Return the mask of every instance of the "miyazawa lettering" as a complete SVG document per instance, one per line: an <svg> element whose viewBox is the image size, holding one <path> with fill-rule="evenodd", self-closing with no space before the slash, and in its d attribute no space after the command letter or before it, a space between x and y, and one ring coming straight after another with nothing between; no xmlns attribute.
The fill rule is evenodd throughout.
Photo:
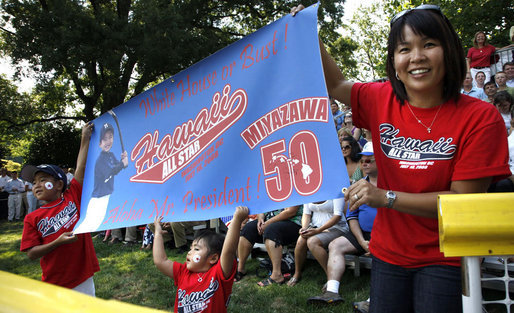
<svg viewBox="0 0 514 313"><path fill-rule="evenodd" d="M312 97L299 99L286 103L262 116L245 129L240 135L249 147L253 150L263 140L276 131L280 129L295 123L311 121L318 122L328 122L329 114L328 103L328 99L324 97Z"/></svg>
<svg viewBox="0 0 514 313"><path fill-rule="evenodd" d="M157 183L163 183L185 167L213 142L243 116L248 104L248 97L245 89L237 89L230 95L231 87L228 83L223 89L222 95L218 92L214 93L210 110L202 108L195 118L191 119L175 128L172 134L166 134L159 143L159 133L156 129L153 134L147 133L137 142L131 152L131 160L135 162L137 174L130 178L130 182Z"/></svg>
<svg viewBox="0 0 514 313"><path fill-rule="evenodd" d="M449 138L441 137L436 141L429 139L423 141L419 139L408 137L398 136L400 129L395 128L393 125L386 123L380 125L379 129L380 135L380 146L385 155L390 158L405 161L438 160L445 160L452 159L457 149L457 145L453 144L453 138Z"/></svg>

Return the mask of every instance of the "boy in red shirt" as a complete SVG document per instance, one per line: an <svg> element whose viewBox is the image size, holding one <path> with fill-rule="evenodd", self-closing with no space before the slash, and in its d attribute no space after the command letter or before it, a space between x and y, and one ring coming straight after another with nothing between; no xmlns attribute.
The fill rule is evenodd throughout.
<svg viewBox="0 0 514 313"><path fill-rule="evenodd" d="M227 312L235 274L237 267L236 252L239 240L241 224L248 217L248 207L238 206L235 211L225 239L219 234L209 231L202 232L195 238L187 255L186 262L182 264L168 259L164 250L163 237L163 231L161 225L162 216L156 217L154 222L155 228L153 251L153 257L154 263L161 272L173 279L177 289L174 312Z"/></svg>
<svg viewBox="0 0 514 313"><path fill-rule="evenodd" d="M41 258L40 263L42 270L42 281L79 291L94 296L95 292L93 278L94 273L100 270L90 233L75 235L71 232L79 218L83 179L90 137L94 124L88 123L83 128L80 148L78 156L75 176L67 190L67 178L61 168L55 165L43 164L36 167L30 165L23 168L21 175L24 180L33 182L33 193L36 198L44 203L41 208L27 215L24 221L24 226L20 250L26 252L31 261Z"/></svg>

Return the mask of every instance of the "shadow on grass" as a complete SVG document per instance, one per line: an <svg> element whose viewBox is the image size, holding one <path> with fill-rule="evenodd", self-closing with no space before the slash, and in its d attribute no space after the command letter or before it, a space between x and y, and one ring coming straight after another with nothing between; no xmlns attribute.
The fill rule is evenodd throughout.
<svg viewBox="0 0 514 313"><path fill-rule="evenodd" d="M247 262L248 275L241 281L234 284L231 300L228 311L250 313L259 312L352 312L351 302L367 299L369 291L369 272L363 270L360 277L353 277L353 271L348 270L344 275L341 285L340 292L346 302L337 306L319 307L311 306L306 303L307 298L320 294L322 286L325 282L326 278L323 271L316 261L307 260L302 279L297 286L275 285L264 288L257 286L257 282L263 279L254 275L258 265L258 260L254 258ZM93 239L101 271L95 274L95 284L97 297L105 299L114 299L130 303L172 312L176 289L172 280L159 272L153 263L151 250L141 250L139 245L128 246L121 244L110 245L103 243L101 237ZM19 251L23 222L9 223L0 221L0 270L39 280L41 275L39 261L32 261L23 253ZM185 262L185 254L177 255L174 251L166 250L168 257L174 261Z"/></svg>
<svg viewBox="0 0 514 313"><path fill-rule="evenodd" d="M353 271L347 271L343 277L340 288L340 293L345 300L343 304L327 306L316 306L307 304L307 298L321 294L321 289L326 280L325 274L321 268L315 260L307 260L305 266L302 277L299 283L293 287L289 287L285 284L279 285L273 285L266 287L260 287L256 284L263 279L251 274L255 273L258 264L257 260L253 259L249 261L248 274L242 281L234 284L231 304L229 308L229 312L347 312L353 312L352 306L352 302L366 300L369 295L369 271L362 271L360 277L353 277Z"/></svg>

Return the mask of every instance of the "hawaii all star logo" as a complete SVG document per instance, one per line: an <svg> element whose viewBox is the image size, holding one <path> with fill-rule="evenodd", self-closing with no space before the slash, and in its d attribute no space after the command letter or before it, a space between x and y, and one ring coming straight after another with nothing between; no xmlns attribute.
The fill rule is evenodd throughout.
<svg viewBox="0 0 514 313"><path fill-rule="evenodd" d="M177 294L178 306L177 304L178 312L183 313L188 313L201 312L206 309L211 301L211 299L219 288L219 282L213 277L210 282L208 287L204 290L200 291L192 292L190 294L186 294L186 290L178 289Z"/></svg>
<svg viewBox="0 0 514 313"><path fill-rule="evenodd" d="M62 227L67 228L71 227L72 223L78 220L78 211L77 207L75 203L70 200L68 203L59 213L52 217L46 217L40 220L37 224L38 231L40 232L42 237L46 237L53 234L57 233Z"/></svg>
<svg viewBox="0 0 514 313"><path fill-rule="evenodd" d="M457 149L457 145L453 144L453 138L449 138L441 137L437 140L422 140L409 137L399 136L400 130L388 123L380 124L379 130L380 132L380 146L385 155L390 158L405 161L416 161L439 160L447 160L452 159Z"/></svg>
<svg viewBox="0 0 514 313"><path fill-rule="evenodd" d="M159 131L155 130L153 134L147 133L137 142L131 152L131 160L135 162L136 174L130 178L131 182L155 183L162 184L188 165L192 161L204 150L242 117L247 108L248 100L246 90L238 89L231 93L231 87L228 83L223 89L222 93L216 92L213 97L210 109L202 108L194 119L189 120L177 126L171 134L167 134L159 141Z"/></svg>

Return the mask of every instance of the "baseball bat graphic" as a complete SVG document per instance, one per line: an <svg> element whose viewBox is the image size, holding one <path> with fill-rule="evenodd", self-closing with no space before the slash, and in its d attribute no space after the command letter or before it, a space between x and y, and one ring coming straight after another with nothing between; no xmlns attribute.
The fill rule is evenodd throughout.
<svg viewBox="0 0 514 313"><path fill-rule="evenodd" d="M117 126L118 131L120 139L121 149L122 147L122 152L126 151L125 150L124 146L123 141L122 135L119 123L117 116L112 110L109 110L108 112L113 118L114 119Z"/></svg>

